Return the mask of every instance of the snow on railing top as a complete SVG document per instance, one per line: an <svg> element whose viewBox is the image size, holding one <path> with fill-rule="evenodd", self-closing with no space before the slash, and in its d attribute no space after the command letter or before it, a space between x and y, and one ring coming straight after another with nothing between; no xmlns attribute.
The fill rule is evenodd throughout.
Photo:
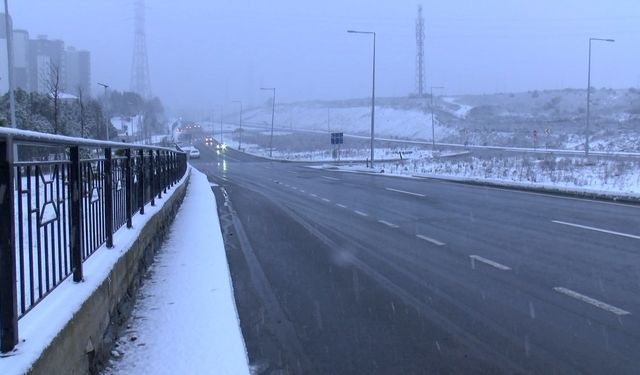
<svg viewBox="0 0 640 375"><path fill-rule="evenodd" d="M4 138L11 137L15 140L20 141L36 143L51 143L69 145L74 145L86 147L102 147L123 148L134 147L139 149L160 150L165 150L177 152L181 152L173 148L155 146L141 145L128 143L98 140L50 134L27 130L3 127L0 127L0 138Z"/></svg>

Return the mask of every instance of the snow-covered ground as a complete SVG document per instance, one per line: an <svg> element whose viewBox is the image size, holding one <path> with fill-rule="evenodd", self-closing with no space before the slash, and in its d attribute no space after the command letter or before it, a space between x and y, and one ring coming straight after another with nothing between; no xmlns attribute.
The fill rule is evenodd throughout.
<svg viewBox="0 0 640 375"><path fill-rule="evenodd" d="M235 306L231 281L216 206L215 198L205 175L193 168L185 199L172 225L169 236L151 267L149 277L138 292L138 301L124 335L119 339L110 364L104 374L249 374L248 361Z"/></svg>
<svg viewBox="0 0 640 375"><path fill-rule="evenodd" d="M110 124L117 129L119 137L124 136L132 136L139 133L142 128L143 118L142 114L130 117L118 116L110 118Z"/></svg>
<svg viewBox="0 0 640 375"><path fill-rule="evenodd" d="M480 158L470 155L462 158L422 158L407 160L403 162L382 162L375 165L375 172L403 176L422 176L483 181L509 185L523 184L527 186L534 186L626 196L640 196L640 160L619 160L601 159L587 163L581 157L559 157L551 156L540 158L536 156L520 156ZM346 171L368 171L362 163L336 167Z"/></svg>
<svg viewBox="0 0 640 375"><path fill-rule="evenodd" d="M443 97L442 100L450 104L457 106L457 107L458 108L451 112L455 116L460 119L465 119L470 110L474 107L469 105L459 103L455 97Z"/></svg>
<svg viewBox="0 0 640 375"><path fill-rule="evenodd" d="M371 127L371 108L367 106L328 108L321 104L296 104L276 106L275 121L275 126L281 129L292 128L298 130L318 130L328 132L343 132L353 134L369 134ZM431 112L410 108L403 109L384 106L376 106L375 119L376 136L412 139L431 139ZM248 124L264 126L271 124L271 107L248 110L244 114L244 121ZM447 126L440 124L438 112L435 114L435 138L440 139L457 132Z"/></svg>
<svg viewBox="0 0 640 375"><path fill-rule="evenodd" d="M533 147L532 135L535 130L538 135L538 147L583 150L586 115L586 90L563 89L510 93L435 96L432 109L430 98L412 98L408 97L376 98L375 127L376 137L426 141L431 140L431 112L434 111L435 135L437 140L448 143L510 147ZM590 117L591 123L591 146L593 150L609 151L640 152L638 125L640 121L640 89L599 89L592 92ZM274 125L278 130L310 130L360 135L369 135L371 115L368 98L343 100L276 103ZM245 109L243 116L243 124L268 128L271 124L271 103L263 106ZM239 113L228 114L226 121L237 122Z"/></svg>

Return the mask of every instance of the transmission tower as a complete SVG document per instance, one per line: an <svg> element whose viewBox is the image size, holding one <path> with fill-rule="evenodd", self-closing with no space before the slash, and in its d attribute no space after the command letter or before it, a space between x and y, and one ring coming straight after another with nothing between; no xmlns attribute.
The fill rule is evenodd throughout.
<svg viewBox="0 0 640 375"><path fill-rule="evenodd" d="M425 67L424 66L424 42L425 36L424 23L424 19L422 13L422 5L418 5L418 15L416 21L416 72L415 76L416 84L416 92L418 97L422 97L425 93L424 78Z"/></svg>
<svg viewBox="0 0 640 375"><path fill-rule="evenodd" d="M135 20L134 43L133 57L131 75L130 90L140 95L144 98L148 98L151 96L149 70L146 42L145 21L145 8L143 0L135 0Z"/></svg>

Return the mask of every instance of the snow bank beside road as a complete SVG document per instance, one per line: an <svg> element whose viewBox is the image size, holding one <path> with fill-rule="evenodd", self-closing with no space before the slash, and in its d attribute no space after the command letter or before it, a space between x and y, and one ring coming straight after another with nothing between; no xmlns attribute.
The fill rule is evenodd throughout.
<svg viewBox="0 0 640 375"><path fill-rule="evenodd" d="M217 211L215 198L205 175L193 169L185 199L180 208L167 238L150 270L150 277L139 291L137 304L127 330L119 341L109 368L105 374L249 374L248 361L235 306L231 281Z"/></svg>
<svg viewBox="0 0 640 375"><path fill-rule="evenodd" d="M514 187L538 188L549 191L570 192L582 195L593 195L637 200L640 195L640 160L621 160L599 159L587 161L580 157L563 157L549 156L541 157L529 155L492 157L479 157L469 154L460 154L455 158L423 158L392 162L377 162L375 172L392 175L437 178ZM347 171L372 173L361 163L354 163L348 166L329 167Z"/></svg>

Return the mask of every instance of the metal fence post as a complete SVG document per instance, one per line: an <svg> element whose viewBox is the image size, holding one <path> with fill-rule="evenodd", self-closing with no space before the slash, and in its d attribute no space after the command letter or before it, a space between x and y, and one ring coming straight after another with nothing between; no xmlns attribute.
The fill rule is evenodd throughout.
<svg viewBox="0 0 640 375"><path fill-rule="evenodd" d="M14 195L13 146L11 139L0 141L0 352L5 353L13 350L18 341L18 328L16 274L15 229L14 215L15 211Z"/></svg>
<svg viewBox="0 0 640 375"><path fill-rule="evenodd" d="M150 202L151 206L155 206L155 201L154 180L154 170L155 166L154 159L154 152L153 150L149 150L149 178Z"/></svg>
<svg viewBox="0 0 640 375"><path fill-rule="evenodd" d="M81 246L82 232L81 183L81 174L79 150L79 146L72 146L70 149L70 163L71 161L69 176L69 196L71 199L69 220L70 226L70 247L71 263L73 274L73 282L80 282L83 280L82 257L82 248Z"/></svg>
<svg viewBox="0 0 640 375"><path fill-rule="evenodd" d="M175 154L172 152L170 152L169 155L170 165L169 182L169 186L172 187L174 186L175 166Z"/></svg>
<svg viewBox="0 0 640 375"><path fill-rule="evenodd" d="M144 150L139 148L138 153L139 158L138 181L138 189L137 193L138 197L139 212L142 216L144 213L144 207L145 205L144 194L145 187L144 183L145 179L145 174L144 167L145 169L144 156Z"/></svg>
<svg viewBox="0 0 640 375"><path fill-rule="evenodd" d="M163 177L163 191L166 196L167 193L167 189L169 182L169 156L168 152L162 150L164 162Z"/></svg>
<svg viewBox="0 0 640 375"><path fill-rule="evenodd" d="M132 192L132 160L131 149L127 148L125 151L126 159L126 173L125 180L126 188L125 201L125 205L127 224L127 228L132 228L132 200L134 192Z"/></svg>
<svg viewBox="0 0 640 375"><path fill-rule="evenodd" d="M109 147L104 149L105 163L104 173L105 203L105 220L106 242L107 249L113 247L113 178L112 155L112 149Z"/></svg>
<svg viewBox="0 0 640 375"><path fill-rule="evenodd" d="M157 180L158 188L158 199L162 198L163 181L164 171L164 164L161 151L157 151L157 162L158 176Z"/></svg>

